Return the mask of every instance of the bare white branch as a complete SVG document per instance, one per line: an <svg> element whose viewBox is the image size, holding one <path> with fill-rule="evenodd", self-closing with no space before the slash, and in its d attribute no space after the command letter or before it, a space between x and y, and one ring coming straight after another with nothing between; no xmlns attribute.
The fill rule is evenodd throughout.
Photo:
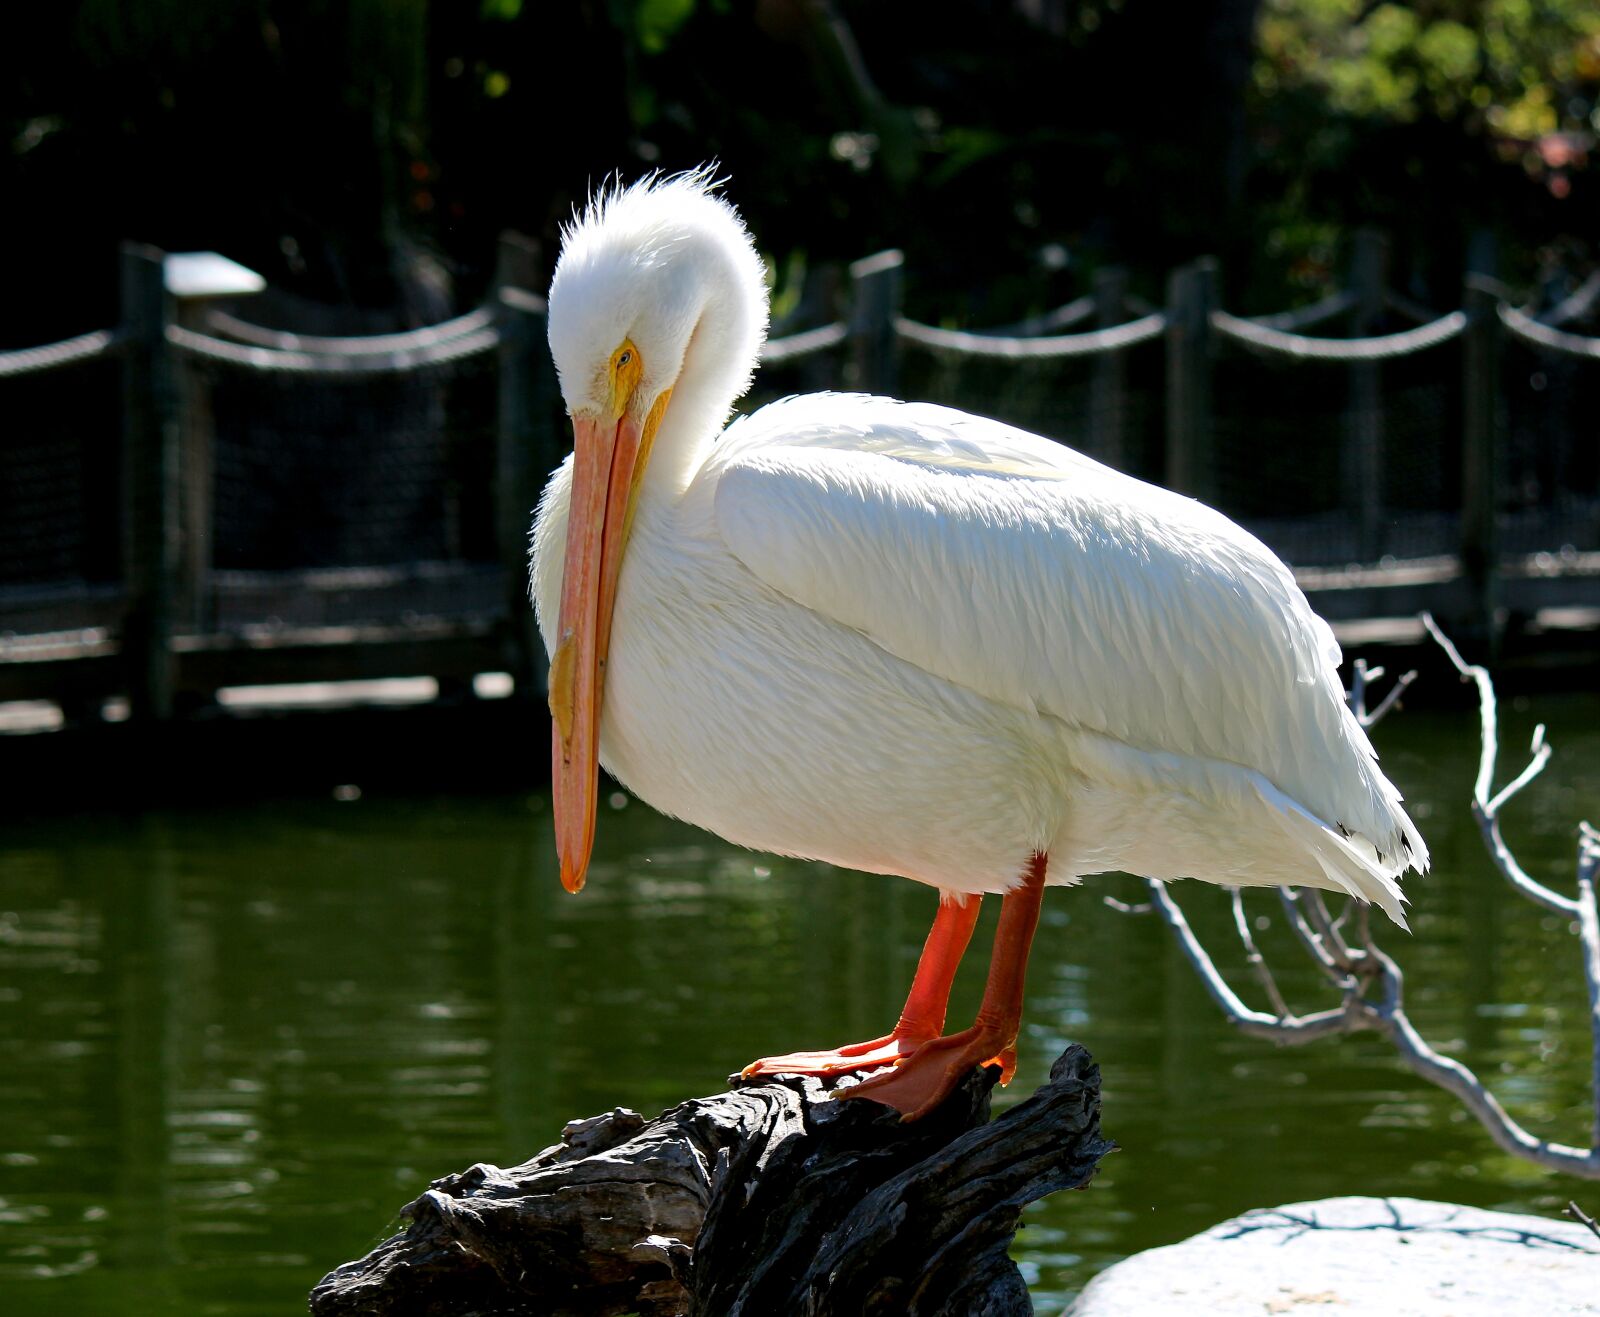
<svg viewBox="0 0 1600 1317"><path fill-rule="evenodd" d="M1484 807L1490 814L1498 814L1502 806L1517 794L1540 774L1551 759L1552 749L1544 740L1545 726L1539 723L1535 730L1530 747L1531 759L1521 773L1497 793Z"/></svg>
<svg viewBox="0 0 1600 1317"><path fill-rule="evenodd" d="M1366 950L1380 968L1384 992L1380 1004L1367 1004L1372 1026L1384 1033L1412 1070L1425 1079L1455 1096L1482 1124L1494 1142L1505 1151L1547 1168L1590 1179L1600 1179L1600 1148L1585 1149L1539 1139L1528 1133L1501 1105L1467 1066L1432 1049L1416 1030L1403 1010L1403 975L1395 961L1369 940Z"/></svg>
<svg viewBox="0 0 1600 1317"><path fill-rule="evenodd" d="M1288 1018L1291 1013L1271 971L1253 938L1243 904L1242 889L1235 887L1230 889L1231 904L1236 928L1249 963L1275 1012L1281 1018Z"/></svg>
<svg viewBox="0 0 1600 1317"><path fill-rule="evenodd" d="M1592 1042L1592 1079L1594 1103L1593 1142L1600 1150L1600 912L1597 908L1596 873L1600 866L1600 832L1584 821L1579 828L1578 893L1578 919L1588 993Z"/></svg>
<svg viewBox="0 0 1600 1317"><path fill-rule="evenodd" d="M1574 1201L1569 1201L1567 1208L1563 1209L1563 1214L1585 1226L1600 1239L1600 1223L1590 1216Z"/></svg>
<svg viewBox="0 0 1600 1317"><path fill-rule="evenodd" d="M1474 802L1473 812L1491 857L1502 874L1511 884L1525 895L1554 912L1572 917L1577 914L1577 902L1546 887L1530 876L1522 869L1502 837L1497 816L1485 814L1481 806Z"/></svg>
<svg viewBox="0 0 1600 1317"><path fill-rule="evenodd" d="M1541 734L1535 737L1531 764L1499 796L1490 796L1498 751L1497 702L1489 672L1479 665L1468 665L1428 612L1423 614L1423 623L1465 681L1474 681L1478 691L1480 716L1480 764L1473 791L1473 813L1495 865L1511 885L1526 896L1554 912L1571 917L1578 915L1578 902L1548 888L1527 874L1503 839L1498 820L1498 807L1541 771L1550 754Z"/></svg>
<svg viewBox="0 0 1600 1317"><path fill-rule="evenodd" d="M1369 711L1367 704L1369 688L1386 673L1382 665L1369 667L1364 658L1357 658L1352 665L1352 679L1350 688L1346 693L1347 703L1363 728L1372 728L1397 706L1405 691L1416 680L1416 670L1409 671L1398 678L1376 707Z"/></svg>
<svg viewBox="0 0 1600 1317"><path fill-rule="evenodd" d="M1382 667L1369 668L1365 659L1357 657L1352 664L1352 677L1350 689L1346 693L1347 703L1359 721L1366 726L1367 710L1367 687L1369 683L1378 679L1384 671Z"/></svg>
<svg viewBox="0 0 1600 1317"><path fill-rule="evenodd" d="M1424 624L1464 678L1478 687L1482 747L1471 807L1495 865L1514 888L1539 905L1574 918L1582 950L1593 1040L1593 1124L1590 1147L1582 1148L1536 1138L1513 1118L1468 1066L1429 1047L1403 1009L1404 976L1399 966L1373 939L1368 905L1347 902L1337 918L1331 916L1320 890L1278 889L1288 925L1304 950L1343 997L1341 1006L1302 1016L1292 1015L1251 933L1239 889L1230 892L1234 923L1251 969L1272 1006L1271 1013L1251 1009L1229 986L1164 883L1149 880L1150 905L1131 906L1107 898L1108 903L1130 912L1154 909L1172 930L1183 953L1226 1019L1243 1033L1283 1044L1300 1044L1333 1035L1374 1029L1384 1035L1413 1072L1457 1098L1503 1150L1548 1169L1600 1181L1600 918L1596 890L1600 874L1600 832L1586 822L1580 824L1576 898L1567 898L1539 883L1524 872L1499 834L1498 811L1542 773L1551 755L1542 725L1534 732L1528 765L1499 792L1491 795L1498 749L1497 706L1492 681L1484 668L1468 664L1429 616ZM1368 727L1389 711L1416 674L1406 673L1370 713L1365 705L1368 688L1383 672L1357 661L1349 697L1352 711Z"/></svg>
<svg viewBox="0 0 1600 1317"><path fill-rule="evenodd" d="M1353 1014L1349 1006L1300 1017L1285 1014L1275 1015L1253 1010L1243 1002L1226 982L1162 882L1148 880L1154 906L1174 932L1182 949L1207 990L1223 1011L1226 1018L1243 1033L1283 1044L1300 1044L1360 1028L1359 1014Z"/></svg>
<svg viewBox="0 0 1600 1317"><path fill-rule="evenodd" d="M1352 987L1353 983L1348 972L1342 969L1317 932L1311 927L1302 910L1302 894L1298 888L1287 887L1279 889L1279 896L1289 920L1289 925L1304 948L1334 985L1343 991Z"/></svg>
<svg viewBox="0 0 1600 1317"><path fill-rule="evenodd" d="M1410 670L1399 677L1377 706L1369 712L1362 712L1357 716L1363 727L1370 728L1374 726L1396 707L1407 689L1417 678L1416 670ZM1382 671L1381 666L1368 674L1369 678Z"/></svg>
<svg viewBox="0 0 1600 1317"><path fill-rule="evenodd" d="M1308 889L1301 894L1301 901L1308 913L1311 921L1338 968L1347 974L1354 969L1360 953L1353 952L1345 941L1328 910L1323 892L1316 889Z"/></svg>
<svg viewBox="0 0 1600 1317"><path fill-rule="evenodd" d="M1455 646L1438 626L1430 612L1420 614L1425 628L1444 651L1464 681L1476 682L1479 694L1481 729L1479 770L1473 793L1474 800L1487 802L1492 781L1498 748L1497 727L1497 704L1488 671L1480 666L1467 664Z"/></svg>

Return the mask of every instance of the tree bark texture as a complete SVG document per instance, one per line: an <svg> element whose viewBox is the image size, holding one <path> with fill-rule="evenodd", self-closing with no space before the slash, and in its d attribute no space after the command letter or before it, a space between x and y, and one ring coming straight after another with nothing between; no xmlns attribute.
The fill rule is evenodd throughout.
<svg viewBox="0 0 1600 1317"><path fill-rule="evenodd" d="M1112 1144L1100 1135L1100 1073L1087 1051L1074 1044L1056 1061L1047 1085L991 1122L988 1102L998 1069L976 1070L933 1115L911 1125L871 1101L834 1102L816 1078L781 1077L683 1103L651 1121L625 1108L567 1125L560 1143L509 1170L481 1164L440 1180L399 1213L408 1226L365 1257L334 1269L312 1292L309 1306L316 1317L508 1317L513 1314L589 1317L636 1313L643 1317L850 1317L902 1313L925 1317L1008 1317L1033 1311L1023 1281L1007 1252L1025 1205L1061 1189L1085 1187Z"/></svg>

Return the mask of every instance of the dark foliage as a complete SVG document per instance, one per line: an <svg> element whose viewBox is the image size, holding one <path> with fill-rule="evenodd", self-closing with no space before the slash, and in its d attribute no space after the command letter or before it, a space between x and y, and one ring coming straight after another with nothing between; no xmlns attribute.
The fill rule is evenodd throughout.
<svg viewBox="0 0 1600 1317"><path fill-rule="evenodd" d="M86 0L19 8L0 47L0 226L9 255L0 347L43 342L113 319L115 242L130 237L173 250L219 248L282 287L322 302L391 311L396 324L418 323L470 302L487 286L496 232L514 227L543 239L548 261L563 217L601 177L720 161L785 285L804 265L848 259L889 244L909 250L912 314L996 323L1081 291L1093 266L1113 260L1131 266L1149 296L1167 268L1205 250L1222 255L1235 303L1277 304L1334 277L1339 235L1365 221L1388 225L1413 293L1453 304L1466 247L1477 230L1497 230L1514 273L1533 274L1553 257L1584 259L1596 203L1581 167L1547 168L1449 88L1424 104L1350 108L1261 38L1263 14L1314 32L1314 7L1285 0L1045 0L938 0L909 9L854 0L466 0L247 0L203 6L176 0ZM1554 44L1548 98L1586 124L1600 71ZM1342 23L1380 25L1395 6L1362 6ZM1414 22L1471 19L1445 4ZM1582 26L1562 6L1563 33Z"/></svg>

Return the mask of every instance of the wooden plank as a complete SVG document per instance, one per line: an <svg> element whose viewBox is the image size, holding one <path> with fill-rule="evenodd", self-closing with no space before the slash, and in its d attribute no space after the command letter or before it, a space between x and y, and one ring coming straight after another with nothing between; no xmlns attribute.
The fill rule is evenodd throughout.
<svg viewBox="0 0 1600 1317"><path fill-rule="evenodd" d="M173 638L174 688L190 692L235 685L404 676L469 677L479 672L503 670L505 653L498 609L469 616L416 618L406 625L361 623L308 627L257 625L232 632ZM1456 558L1447 556L1398 562L1387 566L1299 569L1295 577L1320 615L1337 622L1412 616L1425 609L1443 616L1460 615L1472 606L1474 585ZM127 682L113 628L100 624L0 641L0 699L80 698L126 690ZM1500 590L1504 605L1520 614L1591 609L1600 601L1600 552L1529 555L1503 563ZM349 589L352 577L375 576L403 592L407 573L378 569L353 569L348 572L285 573L306 589L317 588L304 578L319 577L323 589ZM94 601L105 615L114 601Z"/></svg>
<svg viewBox="0 0 1600 1317"><path fill-rule="evenodd" d="M101 628L118 628L128 607L121 584L89 585L78 581L52 586L0 587L0 658L10 645L38 635Z"/></svg>
<svg viewBox="0 0 1600 1317"><path fill-rule="evenodd" d="M503 614L506 586L502 565L452 562L424 562L402 566L267 572L212 572L215 631L245 631L268 623L292 630L301 626L340 625L358 622L398 623L402 619L458 619Z"/></svg>
<svg viewBox="0 0 1600 1317"><path fill-rule="evenodd" d="M1382 583L1371 581L1306 589L1312 609L1329 622L1343 622L1385 617L1414 616L1426 610L1440 616L1456 616L1470 602L1471 596L1465 579L1458 574L1445 579L1409 580Z"/></svg>
<svg viewBox="0 0 1600 1317"><path fill-rule="evenodd" d="M469 680L475 673L502 670L505 655L498 626L489 621L477 626L406 630L394 628L333 628L292 633L271 639L181 638L177 652L177 685L180 690L207 693L226 686L420 676Z"/></svg>
<svg viewBox="0 0 1600 1317"><path fill-rule="evenodd" d="M503 670L504 652L496 620L486 619L473 624L426 627L337 627L299 630L273 635L178 637L173 648L172 692L209 694L220 687L416 676L469 679L478 673ZM0 656L0 701L28 699L80 699L123 692L128 686L116 643L103 634L85 633Z"/></svg>

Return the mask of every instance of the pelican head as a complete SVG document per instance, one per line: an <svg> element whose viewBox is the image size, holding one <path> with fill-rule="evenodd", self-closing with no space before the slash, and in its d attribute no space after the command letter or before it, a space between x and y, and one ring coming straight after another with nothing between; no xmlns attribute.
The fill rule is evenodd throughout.
<svg viewBox="0 0 1600 1317"><path fill-rule="evenodd" d="M651 483L664 488L693 461L696 441L713 435L750 380L768 322L764 268L740 217L715 191L710 170L603 190L566 231L548 300L549 342L574 432L574 459L556 647L550 673L554 802L562 884L571 892L582 888L592 847L597 790L599 722L613 608L632 521L649 469L663 477Z"/></svg>

